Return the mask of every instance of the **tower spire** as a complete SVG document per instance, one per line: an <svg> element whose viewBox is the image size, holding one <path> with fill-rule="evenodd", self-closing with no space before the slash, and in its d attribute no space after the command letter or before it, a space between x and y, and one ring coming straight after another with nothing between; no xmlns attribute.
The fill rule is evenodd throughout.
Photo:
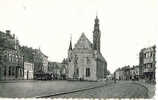
<svg viewBox="0 0 158 100"><path fill-rule="evenodd" d="M99 20L97 14L96 16L94 25L93 36L93 49L98 51L99 53L100 51L100 41L101 33L99 27Z"/></svg>
<svg viewBox="0 0 158 100"><path fill-rule="evenodd" d="M70 41L69 50L72 50L72 35L71 33Z"/></svg>

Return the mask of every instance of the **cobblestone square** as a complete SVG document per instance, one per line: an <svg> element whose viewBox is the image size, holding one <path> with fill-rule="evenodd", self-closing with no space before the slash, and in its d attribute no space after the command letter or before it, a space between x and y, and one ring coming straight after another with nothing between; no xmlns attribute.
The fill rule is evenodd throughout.
<svg viewBox="0 0 158 100"><path fill-rule="evenodd" d="M5 98L14 98L18 97L19 98L23 97L30 98L35 97L58 98L146 98L150 97L151 98L154 94L154 92L150 92L155 89L155 86L153 85L149 85L148 83L148 86L139 82L127 81L117 81L115 84L114 81L95 82L91 82L83 81L85 82L75 81L31 81L26 81L22 80L24 81L3 82L0 83L0 97Z"/></svg>
<svg viewBox="0 0 158 100"><path fill-rule="evenodd" d="M86 91L81 91L73 93L66 94L57 96L53 96L52 98L62 98L60 97L65 98L152 98L151 96L155 95L153 94L155 93L150 94L150 90L154 89L154 87L150 88L148 88L138 82L126 81L118 81L120 82L105 85L105 86L93 89L85 90Z"/></svg>
<svg viewBox="0 0 158 100"><path fill-rule="evenodd" d="M19 97L32 97L48 95L54 94L59 92L63 92L70 91L75 89L79 89L86 88L93 86L104 84L103 82L83 82L73 81L75 82L71 81L17 81L19 82L14 81L12 82L4 83L0 83L0 97L14 97L12 98Z"/></svg>

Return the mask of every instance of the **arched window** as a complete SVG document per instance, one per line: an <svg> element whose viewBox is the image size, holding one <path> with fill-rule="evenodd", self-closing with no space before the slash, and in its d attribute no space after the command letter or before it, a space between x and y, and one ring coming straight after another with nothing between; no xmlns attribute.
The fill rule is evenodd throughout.
<svg viewBox="0 0 158 100"><path fill-rule="evenodd" d="M90 68L86 68L86 77L90 77Z"/></svg>
<svg viewBox="0 0 158 100"><path fill-rule="evenodd" d="M77 67L76 72L76 74L79 75L79 69Z"/></svg>

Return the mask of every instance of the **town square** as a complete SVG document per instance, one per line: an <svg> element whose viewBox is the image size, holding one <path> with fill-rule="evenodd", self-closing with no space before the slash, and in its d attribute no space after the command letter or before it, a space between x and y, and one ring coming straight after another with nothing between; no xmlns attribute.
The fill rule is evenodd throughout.
<svg viewBox="0 0 158 100"><path fill-rule="evenodd" d="M111 14L106 10L108 14L103 13L104 7L102 4L106 2L107 7L111 8L112 7L107 5L113 3L110 1L88 2L82 5L82 1L77 3L70 0L69 2L62 3L56 0L47 2L41 1L38 2L34 1L24 1L19 2L13 1L13 5L9 5L9 1L5 1L2 7L9 12L15 12L11 20L4 18L5 20L0 27L0 99L7 98L82 98L135 98L152 99L156 94L156 61L157 49L156 38L154 29L145 28L146 24L141 23L137 20L139 25L130 20L131 25L120 24L120 20L117 19L118 22L112 21L114 16L110 19ZM54 5L61 5L66 6L65 10L58 9L59 6ZM147 24L148 27L156 24L154 20ZM96 8L90 6L84 11L87 7L87 3L90 3L90 5L97 5ZM127 23L124 18L120 17L122 23ZM134 18L145 21L149 22L146 20L135 16ZM134 3L138 7L137 9L144 11L148 8L141 9ZM138 11L133 8L131 13L137 14L133 11ZM110 24L109 20L118 25ZM100 9L100 11L95 12L94 9ZM146 19L150 20L151 16L146 17ZM131 10L131 5L126 8ZM141 17L147 14L146 13L142 13ZM2 18L8 15L2 14ZM71 6L76 9L72 11ZM90 11L93 11L88 15L86 14ZM112 11L117 14L117 11L111 10ZM121 15L119 13L117 18L115 15L116 19ZM77 5L85 6L82 8ZM121 12L127 9L119 10ZM58 16L61 14L66 16ZM128 16L130 19L134 17ZM120 5L124 6L121 2ZM122 16L127 14L123 13ZM138 28L141 25L145 25ZM64 13L69 13L69 15ZM3 6L8 5L10 6Z"/></svg>

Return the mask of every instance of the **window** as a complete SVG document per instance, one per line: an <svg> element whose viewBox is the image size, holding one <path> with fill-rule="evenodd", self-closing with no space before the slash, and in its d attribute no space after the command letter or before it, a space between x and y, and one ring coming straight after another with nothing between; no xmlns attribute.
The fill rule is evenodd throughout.
<svg viewBox="0 0 158 100"><path fill-rule="evenodd" d="M20 76L22 76L22 69L20 69Z"/></svg>
<svg viewBox="0 0 158 100"><path fill-rule="evenodd" d="M75 57L75 64L78 64L78 58L76 54Z"/></svg>
<svg viewBox="0 0 158 100"><path fill-rule="evenodd" d="M86 77L90 77L90 68L86 68Z"/></svg>
<svg viewBox="0 0 158 100"><path fill-rule="evenodd" d="M11 76L11 67L9 67L9 76Z"/></svg>
<svg viewBox="0 0 158 100"><path fill-rule="evenodd" d="M1 76L1 66L0 68L0 78Z"/></svg>
<svg viewBox="0 0 158 100"><path fill-rule="evenodd" d="M79 69L77 67L76 72L76 74L79 75Z"/></svg>
<svg viewBox="0 0 158 100"><path fill-rule="evenodd" d="M11 54L9 54L9 60L11 63Z"/></svg>
<svg viewBox="0 0 158 100"><path fill-rule="evenodd" d="M11 62L14 62L14 58L13 60L14 55L11 55Z"/></svg>
<svg viewBox="0 0 158 100"><path fill-rule="evenodd" d="M150 56L151 58L153 54L153 53L151 51Z"/></svg>
<svg viewBox="0 0 158 100"><path fill-rule="evenodd" d="M12 74L14 77L15 73L15 68L12 68Z"/></svg>
<svg viewBox="0 0 158 100"><path fill-rule="evenodd" d="M152 62L151 64L150 62L150 68L154 67L153 66Z"/></svg>
<svg viewBox="0 0 158 100"><path fill-rule="evenodd" d="M86 58L87 64L90 64L90 59L88 57Z"/></svg>
<svg viewBox="0 0 158 100"><path fill-rule="evenodd" d="M6 72L7 74L6 70L7 72L6 67L6 66L4 66L4 76L6 76Z"/></svg>
<svg viewBox="0 0 158 100"><path fill-rule="evenodd" d="M146 58L146 54L144 54L144 58Z"/></svg>

